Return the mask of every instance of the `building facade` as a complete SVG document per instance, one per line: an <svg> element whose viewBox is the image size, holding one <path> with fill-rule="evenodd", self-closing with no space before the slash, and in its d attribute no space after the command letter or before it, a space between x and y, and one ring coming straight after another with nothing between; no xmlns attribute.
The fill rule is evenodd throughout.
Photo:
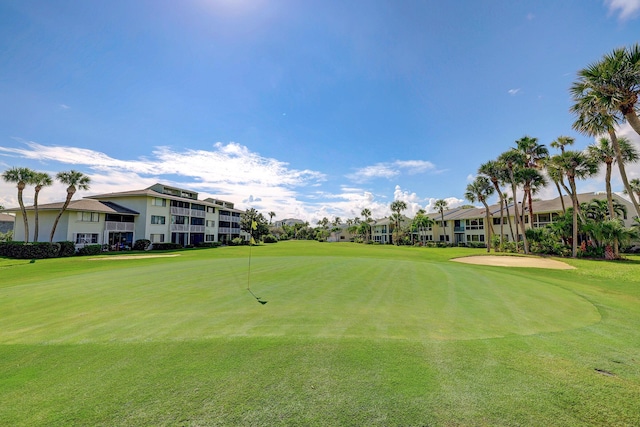
<svg viewBox="0 0 640 427"><path fill-rule="evenodd" d="M101 244L113 250L131 248L136 240L147 239L154 243L172 242L183 246L196 245L205 242L226 242L238 237L244 237L240 229L240 216L242 211L234 209L233 203L211 198L199 201L197 192L161 184L156 184L145 189L96 195L71 202L62 217L55 231L53 241L75 241L77 248L89 244ZM63 203L39 205L39 222L40 234L35 241L47 241L55 219ZM11 209L7 211L16 213L16 223L13 240L25 240L23 221L20 209ZM35 222L34 207L26 208L31 232ZM33 236L29 236L29 241L34 241Z"/></svg>

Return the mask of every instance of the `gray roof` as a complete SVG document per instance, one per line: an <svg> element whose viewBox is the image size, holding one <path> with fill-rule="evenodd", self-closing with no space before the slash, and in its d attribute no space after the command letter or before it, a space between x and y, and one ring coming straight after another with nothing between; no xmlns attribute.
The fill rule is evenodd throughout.
<svg viewBox="0 0 640 427"><path fill-rule="evenodd" d="M0 213L0 222L15 222L15 216L3 213Z"/></svg>
<svg viewBox="0 0 640 427"><path fill-rule="evenodd" d="M77 200L72 200L67 208L67 211L85 211L107 213L133 215L139 215L139 212L130 209L112 202L106 202L85 198ZM64 202L55 202L57 203L41 204L37 207L40 211L53 210L60 210L64 204ZM14 208L5 210L8 212L19 212L21 208ZM30 212L35 209L34 206L29 206L24 208Z"/></svg>

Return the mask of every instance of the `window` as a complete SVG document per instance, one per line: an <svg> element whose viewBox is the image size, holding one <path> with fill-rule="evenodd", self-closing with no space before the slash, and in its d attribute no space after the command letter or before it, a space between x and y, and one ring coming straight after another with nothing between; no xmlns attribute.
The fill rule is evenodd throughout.
<svg viewBox="0 0 640 427"><path fill-rule="evenodd" d="M205 206L203 205L197 204L193 204L192 202L191 207L192 210L205 211Z"/></svg>
<svg viewBox="0 0 640 427"><path fill-rule="evenodd" d="M215 227L215 221L213 220L207 220L206 223L206 227Z"/></svg>
<svg viewBox="0 0 640 427"><path fill-rule="evenodd" d="M191 222L190 220L191 225L204 225L205 223L205 222L204 218L191 217Z"/></svg>
<svg viewBox="0 0 640 427"><path fill-rule="evenodd" d="M186 216L172 215L171 219L171 223L174 224L180 224L185 225L183 224L188 224L187 218Z"/></svg>
<svg viewBox="0 0 640 427"><path fill-rule="evenodd" d="M152 205L155 206L160 206L165 207L166 205L166 199L160 198L153 198L152 201Z"/></svg>
<svg viewBox="0 0 640 427"><path fill-rule="evenodd" d="M150 237L151 242L154 243L160 243L164 242L164 234L151 234Z"/></svg>
<svg viewBox="0 0 640 427"><path fill-rule="evenodd" d="M165 224L165 216L160 216L152 215L151 218L151 224Z"/></svg>
<svg viewBox="0 0 640 427"><path fill-rule="evenodd" d="M215 241L215 236L211 234L207 234L206 236L205 234L205 241L210 242Z"/></svg>
<svg viewBox="0 0 640 427"><path fill-rule="evenodd" d="M173 200L172 199L170 205L173 207L188 208L186 209L190 208L190 203L188 202Z"/></svg>
<svg viewBox="0 0 640 427"><path fill-rule="evenodd" d="M85 222L99 222L99 213L95 212L78 212L78 221Z"/></svg>
<svg viewBox="0 0 640 427"><path fill-rule="evenodd" d="M450 236L448 235L444 236L446 235L440 235L440 241L447 241L447 243L450 239Z"/></svg>
<svg viewBox="0 0 640 427"><path fill-rule="evenodd" d="M76 236L75 243L78 244L97 244L98 242L98 234L96 233L77 233Z"/></svg>
<svg viewBox="0 0 640 427"><path fill-rule="evenodd" d="M215 207L213 207L209 206L208 208L207 206L207 212L210 213L215 213Z"/></svg>

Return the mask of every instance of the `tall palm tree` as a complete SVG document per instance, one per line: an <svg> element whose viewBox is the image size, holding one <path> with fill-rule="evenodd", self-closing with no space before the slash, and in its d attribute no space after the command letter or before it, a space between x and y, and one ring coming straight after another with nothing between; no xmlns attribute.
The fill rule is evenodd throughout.
<svg viewBox="0 0 640 427"><path fill-rule="evenodd" d="M621 120L621 114L625 113L618 108L611 108L601 90L606 86L606 80L592 82L589 78L581 76L578 81L570 88L575 102L570 111L577 117L573 125L574 129L588 136L597 137L608 134L616 154L616 158L622 182L636 210L636 214L640 216L640 206L635 196L631 190L615 129L616 124ZM634 130L640 133L640 127ZM599 88L597 91L593 87Z"/></svg>
<svg viewBox="0 0 640 427"><path fill-rule="evenodd" d="M269 218L270 216L269 224L271 224L272 220L272 218L276 216L276 213L274 211L270 211L268 214Z"/></svg>
<svg viewBox="0 0 640 427"><path fill-rule="evenodd" d="M361 210L361 215L364 219L364 223L366 223L368 227L367 238L366 236L367 242L370 241L371 235L371 228L372 214L370 209L366 208L365 208Z"/></svg>
<svg viewBox="0 0 640 427"><path fill-rule="evenodd" d="M606 167L605 181L608 207L609 213L609 219L614 219L615 215L614 210L611 183L612 166L616 159L616 153L609 138L603 137L596 142L587 147L587 152L591 159L598 163L603 163ZM619 137L618 142L622 157L624 162L635 162L639 156L638 152L626 137Z"/></svg>
<svg viewBox="0 0 640 427"><path fill-rule="evenodd" d="M487 202L487 199L493 194L495 190L489 179L484 176L478 176L473 182L467 185L465 195L466 199L473 203L479 201L485 206L485 236L487 247L487 252L490 252L491 248L491 216Z"/></svg>
<svg viewBox="0 0 640 427"><path fill-rule="evenodd" d="M446 238L447 234L446 229L446 224L444 220L444 210L448 209L448 202L443 199L439 199L435 202L434 206L436 210L440 213L441 219L441 224L439 224L443 227L444 233L444 237L446 243Z"/></svg>
<svg viewBox="0 0 640 427"><path fill-rule="evenodd" d="M23 218L25 235L24 238L25 243L28 243L29 239L29 231L27 214L23 200L23 192L27 184L31 182L34 171L28 168L18 167L14 167L3 172L2 177L5 182L17 184L18 194L18 200Z"/></svg>
<svg viewBox="0 0 640 427"><path fill-rule="evenodd" d="M478 174L484 175L490 180L499 197L501 221L500 222L500 247L503 243L504 229L504 216L505 196L501 189L501 185L505 180L505 170L503 166L500 162L494 160L490 160L480 166L478 170ZM511 227L511 222L509 217L507 217L510 225ZM512 235L513 237L513 231L511 231Z"/></svg>
<svg viewBox="0 0 640 427"><path fill-rule="evenodd" d="M43 187L52 185L53 181L50 175L46 173L42 172L34 172L31 178L30 184L35 185L34 202L34 234L33 241L36 242L38 241L39 227L39 218L38 201L39 193Z"/></svg>
<svg viewBox="0 0 640 427"><path fill-rule="evenodd" d="M545 186L547 182L538 171L542 168L545 161L550 155L544 144L538 144L538 139L533 137L525 136L516 141L516 149L520 151L523 155L524 161L523 165L524 169L520 175L523 185L525 197L528 202L530 220L533 224L534 215L532 201L532 191L540 189ZM523 211L525 204L523 201Z"/></svg>
<svg viewBox="0 0 640 427"><path fill-rule="evenodd" d="M60 219L67 208L73 196L77 190L89 190L91 181L90 177L81 172L73 170L60 172L56 175L56 179L63 184L68 185L67 190L67 196L65 201L54 221L50 235L50 242L53 242L56 229Z"/></svg>
<svg viewBox="0 0 640 427"><path fill-rule="evenodd" d="M396 245L399 245L399 241L400 223L402 219L402 211L406 210L407 206L406 202L400 200L396 200L390 204L390 208L394 213L393 218L392 218L395 224L396 238Z"/></svg>
<svg viewBox="0 0 640 427"><path fill-rule="evenodd" d="M571 93L576 101L586 97L593 97L596 103L609 114L614 115L620 114L640 136L640 120L637 113L636 106L640 92L640 44L637 43L628 48L624 47L614 49L611 53L607 54L599 61L592 64L578 72L578 80L571 86Z"/></svg>
<svg viewBox="0 0 640 427"><path fill-rule="evenodd" d="M557 164L564 172L567 177L571 190L573 208L572 217L572 257L577 257L578 224L577 219L579 208L576 186L576 179L585 179L597 173L598 169L598 164L582 152L570 150L558 155Z"/></svg>
<svg viewBox="0 0 640 427"><path fill-rule="evenodd" d="M520 217L516 195L519 182L516 178L516 173L520 165L525 163L522 152L514 148L503 153L499 157L499 161L503 162L505 165L509 175L509 181L514 199L514 209L515 213L514 218L516 223L515 226L517 231L520 224L520 232L522 236L525 255L529 253L527 239L525 233L525 228L523 218ZM518 251L518 246L519 236L516 230L516 251Z"/></svg>
<svg viewBox="0 0 640 427"><path fill-rule="evenodd" d="M567 136L559 136L558 138L550 143L551 148L559 148L562 154L565 150L566 146L574 144L575 140L574 138Z"/></svg>
<svg viewBox="0 0 640 427"><path fill-rule="evenodd" d="M426 211L424 209L420 209L416 214L412 222L412 229L418 232L420 238L420 242L424 245L424 237L425 232L428 228L433 226L435 220L426 215Z"/></svg>

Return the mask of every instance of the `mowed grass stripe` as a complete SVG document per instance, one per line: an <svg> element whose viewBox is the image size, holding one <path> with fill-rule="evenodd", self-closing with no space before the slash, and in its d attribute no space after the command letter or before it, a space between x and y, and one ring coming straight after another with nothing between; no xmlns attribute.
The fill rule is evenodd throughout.
<svg viewBox="0 0 640 427"><path fill-rule="evenodd" d="M591 303L571 292L546 282L512 274L503 269L475 267L460 264L350 257L318 256L260 257L253 260L251 273L252 291L270 302L265 306L256 303L246 289L248 268L247 258L230 259L170 260L163 263L146 264L145 260L125 261L108 271L93 271L71 275L64 280L48 279L2 289L0 329L0 343L40 343L182 340L237 336L363 337L372 339L449 340L498 337L513 334L523 335L577 328L599 321L598 311Z"/></svg>

